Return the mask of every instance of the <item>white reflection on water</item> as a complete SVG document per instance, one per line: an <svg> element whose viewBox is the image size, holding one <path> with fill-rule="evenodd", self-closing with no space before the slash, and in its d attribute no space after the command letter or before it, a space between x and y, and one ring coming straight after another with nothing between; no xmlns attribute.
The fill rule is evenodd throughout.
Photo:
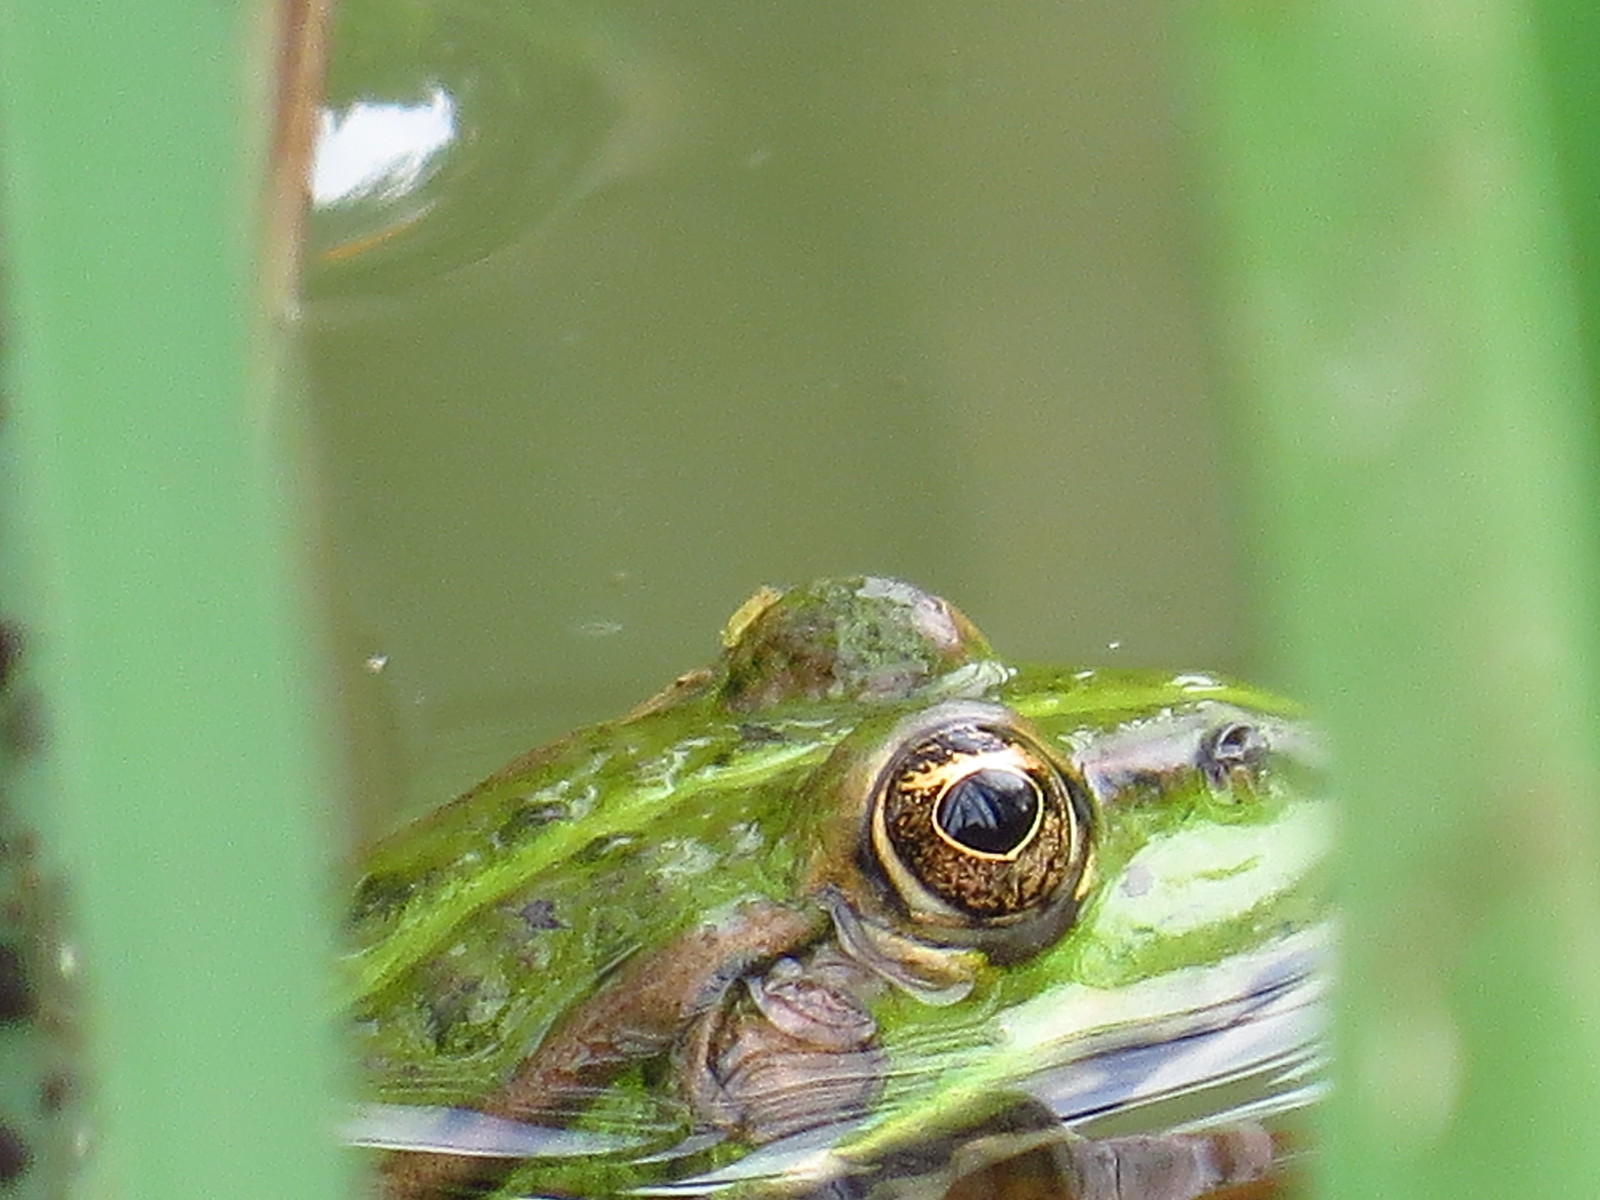
<svg viewBox="0 0 1600 1200"><path fill-rule="evenodd" d="M437 156L457 138L456 104L448 92L435 85L425 100L413 104L357 100L342 110L323 109L319 115L319 128L312 169L312 198L315 205L323 207L369 199L395 200L416 189L432 172Z"/></svg>

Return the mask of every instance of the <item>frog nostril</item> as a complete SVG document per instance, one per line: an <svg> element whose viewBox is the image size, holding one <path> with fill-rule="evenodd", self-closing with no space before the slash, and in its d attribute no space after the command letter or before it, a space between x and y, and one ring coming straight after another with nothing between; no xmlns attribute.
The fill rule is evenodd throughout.
<svg viewBox="0 0 1600 1200"><path fill-rule="evenodd" d="M1233 721L1215 728L1203 741L1200 747L1197 764L1212 788L1219 792L1234 792L1241 788L1248 790L1251 781L1269 757L1272 747L1270 737L1259 725L1241 721Z"/></svg>
<svg viewBox="0 0 1600 1200"><path fill-rule="evenodd" d="M1024 774L986 767L955 781L940 798L935 813L936 828L952 841L974 852L996 856L1009 856L1021 849L1037 830L1042 812L1042 800L1037 785Z"/></svg>
<svg viewBox="0 0 1600 1200"><path fill-rule="evenodd" d="M1233 723L1223 728L1217 735L1214 746L1214 752L1220 757L1241 757L1247 753L1250 747L1260 739L1260 734L1255 726L1245 723Z"/></svg>

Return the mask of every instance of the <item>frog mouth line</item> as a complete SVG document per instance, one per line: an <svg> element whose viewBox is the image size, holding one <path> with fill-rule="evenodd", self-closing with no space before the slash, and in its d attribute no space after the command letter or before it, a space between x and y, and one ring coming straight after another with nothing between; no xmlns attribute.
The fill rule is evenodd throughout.
<svg viewBox="0 0 1600 1200"><path fill-rule="evenodd" d="M1329 921L1207 968L1185 969L1126 1000L1127 1023L1113 1023L1077 1039L1066 1055L1059 1044L1052 1062L1027 1028L1032 1018L1020 1014L998 1023L1013 1052L1041 1057L1041 1067L1021 1082L1018 1092L1047 1107L1072 1134L1094 1139L1111 1120L1124 1127L1132 1114L1150 1113L1140 1124L1173 1132L1201 1130L1221 1122L1255 1121L1302 1108L1319 1099L1325 1089L1317 1075L1322 1060L1335 927ZM377 1103L356 1106L340 1130L346 1144L376 1148L518 1158L614 1155L657 1145L654 1129L636 1136L557 1128L489 1117L473 1110ZM861 1164L887 1153L906 1127L927 1128L926 1105L911 1115L826 1123L758 1148L733 1164L672 1183L638 1190L638 1194L687 1197L712 1194L748 1182L789 1177L823 1180L863 1169ZM1163 1106L1180 1103L1200 1108L1199 1095L1259 1082L1256 1097L1225 1112L1176 1123L1157 1117ZM667 1161L703 1151L710 1135L695 1135L653 1155ZM1164 1004L1159 991L1176 1004L1156 1020Z"/></svg>

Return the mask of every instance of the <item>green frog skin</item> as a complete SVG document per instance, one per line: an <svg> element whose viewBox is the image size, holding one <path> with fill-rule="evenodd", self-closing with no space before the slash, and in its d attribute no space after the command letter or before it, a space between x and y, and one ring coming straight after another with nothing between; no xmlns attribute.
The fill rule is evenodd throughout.
<svg viewBox="0 0 1600 1200"><path fill-rule="evenodd" d="M948 1131L980 1127L1013 1100L1080 1087L1084 1062L1164 1028L1193 1034L1193 1005L1168 994L1206 995L1205 1014L1272 992L1267 979L1309 976L1327 921L1320 868L1327 827L1316 740L1286 702L1202 675L1117 673L1007 665L953 605L901 582L863 576L757 593L729 622L717 664L686 675L627 715L528 753L461 797L382 842L361 862L349 912L348 999L366 1098L379 1110L467 1114L549 1133L548 1154L454 1146L449 1138L358 1138L391 1147L377 1167L383 1200L435 1200L468 1193L610 1196L717 1171L745 1190L871 1167ZM822 1132L827 1144L760 1177L738 1173ZM1113 1200L1183 1200L1201 1193L1145 1190Z"/></svg>

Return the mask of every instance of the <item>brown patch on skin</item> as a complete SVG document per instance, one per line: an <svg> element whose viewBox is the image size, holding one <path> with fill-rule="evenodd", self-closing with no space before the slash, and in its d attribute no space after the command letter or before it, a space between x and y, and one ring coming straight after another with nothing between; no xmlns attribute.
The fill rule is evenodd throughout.
<svg viewBox="0 0 1600 1200"><path fill-rule="evenodd" d="M1303 1168L1305 1147L1297 1145L1293 1135L1282 1131L1270 1133L1270 1161L1263 1178L1225 1185L1207 1193L1197 1200L1284 1200L1306 1194L1308 1185ZM1221 1147L1223 1154L1236 1155L1242 1147L1253 1161L1259 1161L1259 1153L1254 1139L1264 1132L1259 1126L1244 1126L1234 1130L1225 1130L1212 1135L1220 1139L1232 1139ZM1241 1169L1238 1164L1230 1168L1237 1172ZM1240 1142L1241 1134L1247 1140Z"/></svg>
<svg viewBox="0 0 1600 1200"><path fill-rule="evenodd" d="M1254 1189L1271 1183L1275 1152L1270 1135L1259 1124L1198 1133L1140 1135L1067 1143L1066 1151L1081 1200L1202 1200L1232 1192L1240 1198L1239 1188Z"/></svg>
<svg viewBox="0 0 1600 1200"><path fill-rule="evenodd" d="M566 1013L502 1088L476 1106L487 1115L537 1123L561 1122L631 1063L661 1055L669 1050L697 1015L716 1004L731 986L752 967L803 947L821 935L827 922L820 912L752 900L720 926L699 926L664 946L629 960L607 985ZM437 1200L492 1186L511 1172L516 1160L392 1151L383 1158L380 1170L382 1200Z"/></svg>
<svg viewBox="0 0 1600 1200"><path fill-rule="evenodd" d="M30 1167L33 1157L31 1149L23 1135L7 1124L0 1122L0 1186L7 1186L18 1181Z"/></svg>
<svg viewBox="0 0 1600 1200"><path fill-rule="evenodd" d="M529 750L496 771L457 800L452 802L439 812L463 804L470 798L501 783L524 775L556 758L577 741L579 734L570 734L552 743Z"/></svg>
<svg viewBox="0 0 1600 1200"><path fill-rule="evenodd" d="M660 692L641 703L624 715L618 723L627 724L698 698L706 693L714 679L714 672L708 669L700 668L681 675Z"/></svg>
<svg viewBox="0 0 1600 1200"><path fill-rule="evenodd" d="M865 1003L883 982L830 947L825 947L804 964L790 958L779 959L763 976L746 978L743 995L702 1015L695 1023L678 1057L684 1090L698 1124L717 1128L758 1145L833 1121L864 1114L882 1093L889 1061L877 1044L876 1025Z"/></svg>
<svg viewBox="0 0 1600 1200"><path fill-rule="evenodd" d="M1054 1147L1040 1146L970 1171L956 1179L944 1194L943 1200L1077 1200L1064 1177Z"/></svg>
<svg viewBox="0 0 1600 1200"><path fill-rule="evenodd" d="M983 1163L959 1176L945 1192L943 1200L1272 1200L1283 1195L1284 1175L1275 1168L1276 1149L1271 1138L1259 1124L1199 1133L1156 1134L1082 1140L1068 1139L1052 1131L1025 1140L1017 1152Z"/></svg>
<svg viewBox="0 0 1600 1200"><path fill-rule="evenodd" d="M738 611L725 636L725 680L721 688L722 701L734 712L751 712L794 700L859 699L871 702L899 700L954 668L990 656L988 644L973 624L951 604L902 581L867 577L824 579L779 594L767 587Z"/></svg>

